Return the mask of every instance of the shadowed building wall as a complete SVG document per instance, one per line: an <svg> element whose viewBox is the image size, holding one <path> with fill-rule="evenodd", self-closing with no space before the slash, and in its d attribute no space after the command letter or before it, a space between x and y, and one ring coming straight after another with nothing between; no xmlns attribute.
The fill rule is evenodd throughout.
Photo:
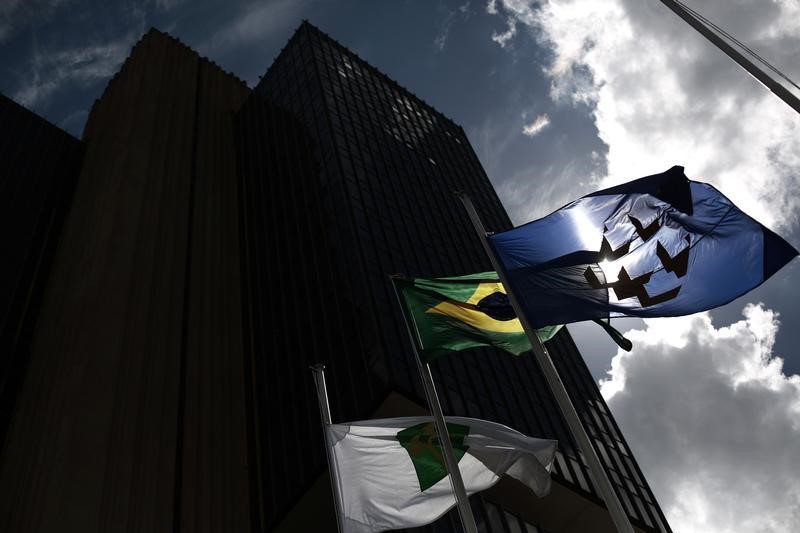
<svg viewBox="0 0 800 533"><path fill-rule="evenodd" d="M237 198L230 116L250 91L243 83L160 32L152 31L141 40L93 108L85 130L86 155L49 280L32 345L28 378L21 390L0 468L0 529L4 531L170 531L249 530L241 345Z"/></svg>
<svg viewBox="0 0 800 533"><path fill-rule="evenodd" d="M31 338L40 306L41 296L50 268L66 210L69 204L80 167L83 150L83 143L0 94L0 216L0 242L2 246L2 259L0 263L0 446L4 441L15 405L18 391L28 365Z"/></svg>

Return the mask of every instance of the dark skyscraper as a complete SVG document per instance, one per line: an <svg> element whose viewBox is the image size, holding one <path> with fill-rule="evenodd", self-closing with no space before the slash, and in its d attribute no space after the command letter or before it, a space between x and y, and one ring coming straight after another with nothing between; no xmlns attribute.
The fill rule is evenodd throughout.
<svg viewBox="0 0 800 533"><path fill-rule="evenodd" d="M31 337L27 371L0 378L19 387L0 466L0 528L11 531L335 531L317 407L308 365L327 362L334 421L419 413L424 401L405 330L388 278L393 272L427 277L489 271L490 265L453 190L469 192L490 231L512 227L462 128L308 23L303 23L254 90L164 34L152 30L139 43L92 110L84 135L85 155ZM612 531L611 522L534 360L483 348L444 358L432 365L446 413L498 421L530 435L560 440L552 495L533 502L510 481L471 499L485 531ZM548 345L633 523L644 531L668 531L668 525L566 329ZM438 531L458 530L457 516L453 512L432 527Z"/></svg>
<svg viewBox="0 0 800 533"><path fill-rule="evenodd" d="M83 150L82 143L0 94L0 241L3 251L0 263L0 444L4 440L26 364L32 334L41 300L41 295L49 270L63 220L80 167Z"/></svg>

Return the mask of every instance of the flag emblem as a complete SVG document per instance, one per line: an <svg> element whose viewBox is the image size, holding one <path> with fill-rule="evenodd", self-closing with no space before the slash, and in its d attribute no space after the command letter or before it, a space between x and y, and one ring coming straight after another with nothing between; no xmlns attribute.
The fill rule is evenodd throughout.
<svg viewBox="0 0 800 533"><path fill-rule="evenodd" d="M413 463L419 482L422 493L448 475L447 474L442 448L435 430L433 421L412 426L397 433L397 438L400 443L407 451ZM464 425L447 423L447 428L456 461L459 462L469 448L463 442L469 431L469 427Z"/></svg>
<svg viewBox="0 0 800 533"><path fill-rule="evenodd" d="M442 278L405 278L396 276L392 279L400 299L403 311L415 337L421 358L428 363L451 352L481 346L493 346L517 355L530 350L530 343L519 320L510 304L506 291L495 272L485 272L465 276ZM549 340L560 329L559 325L538 330L537 335L542 342Z"/></svg>
<svg viewBox="0 0 800 533"><path fill-rule="evenodd" d="M505 273L505 278L528 322L535 327L622 316L654 317L687 315L723 305L758 286L799 253L790 244L743 212L713 186L689 180L678 165L670 170L587 195L538 220L488 237L488 241Z"/></svg>
<svg viewBox="0 0 800 533"><path fill-rule="evenodd" d="M486 281L478 284L470 297L464 302L457 302L443 301L426 311L430 313L436 313L453 318L481 330L498 333L513 333L524 334L523 328L519 320L514 313L509 301L504 286L498 281Z"/></svg>
<svg viewBox="0 0 800 533"><path fill-rule="evenodd" d="M664 216L664 210L655 210L648 202L635 202L630 211L618 216L613 216L603 226L603 236L596 264L587 266L584 272L584 276L592 289L606 289L613 290L617 300L637 298L641 307L649 307L672 299L678 296L681 288L680 284L653 295L649 294L646 286L654 273L663 270L667 273L673 273L676 279L684 278L688 269L691 246L691 236L680 228L663 227L659 220ZM632 278L623 264L618 266L617 262L638 247L655 245L655 253L649 256L652 263L640 274ZM622 234L626 236L624 243L615 248L609 239L609 235ZM674 243L675 253L670 253L658 237L663 234L666 243ZM646 217L653 219L646 225L640 221ZM609 275L613 276L616 269L616 280L608 281Z"/></svg>

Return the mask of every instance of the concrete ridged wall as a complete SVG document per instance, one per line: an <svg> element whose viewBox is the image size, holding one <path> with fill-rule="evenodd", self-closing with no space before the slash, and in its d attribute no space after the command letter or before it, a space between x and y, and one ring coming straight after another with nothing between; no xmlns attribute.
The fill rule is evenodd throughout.
<svg viewBox="0 0 800 533"><path fill-rule="evenodd" d="M45 293L32 349L28 377L20 393L0 466L0 531L152 532L157 531L245 531L249 529L248 473L243 385L237 193L231 117L250 90L241 82L171 38L153 30L140 41L92 111L84 133L86 156Z"/></svg>

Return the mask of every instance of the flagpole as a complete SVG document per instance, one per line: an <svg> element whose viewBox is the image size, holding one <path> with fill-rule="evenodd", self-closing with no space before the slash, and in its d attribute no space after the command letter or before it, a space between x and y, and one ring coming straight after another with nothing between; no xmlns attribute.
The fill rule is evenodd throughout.
<svg viewBox="0 0 800 533"><path fill-rule="evenodd" d="M429 364L423 364L419 355L417 347L417 339L412 331L394 281L394 276L390 276L392 286L403 316L405 325L408 333L415 361L422 381L424 391L429 408L433 416L435 428L442 448L446 467L450 475L450 480L455 496L461 522L466 533L478 533L478 531L458 464L454 454L449 434L433 380Z"/></svg>
<svg viewBox="0 0 800 533"><path fill-rule="evenodd" d="M532 350L562 413L586 460L595 480L599 491L605 502L614 523L619 533L635 533L627 515L609 480L597 454L549 354L525 316L510 286L507 282L504 270L500 266L486 239L486 232L470 198L465 192L455 192L463 204L487 254L505 289L511 304L532 346Z"/></svg>
<svg viewBox="0 0 800 533"><path fill-rule="evenodd" d="M337 530L341 533L342 529L341 495L338 480L338 476L336 476L334 470L333 451L328 436L327 426L331 424L331 420L330 409L325 378L325 364L319 363L310 367L316 387L326 451L331 487L334 499L334 504L337 522Z"/></svg>
<svg viewBox="0 0 800 533"><path fill-rule="evenodd" d="M786 87L760 68L713 31L684 7L681 2L673 0L661 0L662 3L676 14L729 57L736 62L750 74L797 112L800 113L800 99L796 96Z"/></svg>

